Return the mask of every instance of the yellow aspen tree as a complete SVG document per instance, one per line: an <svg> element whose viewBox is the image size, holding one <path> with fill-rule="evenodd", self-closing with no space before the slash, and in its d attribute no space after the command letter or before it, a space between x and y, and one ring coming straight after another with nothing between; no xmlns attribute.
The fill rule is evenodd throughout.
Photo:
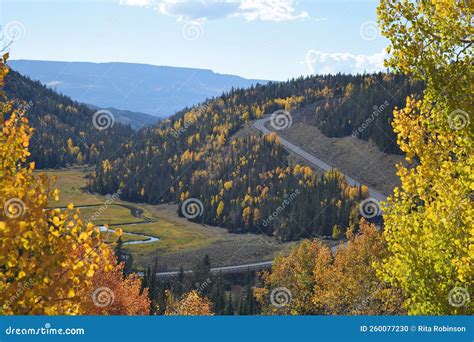
<svg viewBox="0 0 474 342"><path fill-rule="evenodd" d="M242 217L244 221L246 226L248 226L250 225L251 217L251 212L252 212L251 208L247 206L248 207L245 207L242 213Z"/></svg>
<svg viewBox="0 0 474 342"><path fill-rule="evenodd" d="M405 305L410 314L436 315L449 314L473 314L472 298L474 286L474 216L473 199L474 183L473 124L470 117L472 109L473 88L472 11L468 1L445 0L421 1L406 1L382 0L377 11L382 32L391 42L388 52L393 56L385 64L426 83L423 100L407 98L406 108L394 110L393 126L400 148L406 155L409 166L398 165L398 174L401 180L401 187L395 189L384 208L385 235L390 253L379 266L380 277L405 290L407 298Z"/></svg>
<svg viewBox="0 0 474 342"><path fill-rule="evenodd" d="M224 182L224 189L227 190L231 189L233 184L232 180Z"/></svg>
<svg viewBox="0 0 474 342"><path fill-rule="evenodd" d="M255 208L253 212L253 221L254 225L257 225L259 222L261 218L261 214L260 209L256 208Z"/></svg>
<svg viewBox="0 0 474 342"><path fill-rule="evenodd" d="M0 237L0 313L6 315L16 314L21 315L29 314L42 315L79 314L84 313L84 299L88 294L92 285L92 278L99 267L109 270L113 266L108 263L102 263L110 251L101 238L98 228L94 228L92 224L86 225L80 220L71 203L66 210L48 209L59 196L59 191L53 188L50 180L44 175L34 176L34 163L26 164L26 159L29 155L28 148L32 130L20 111L13 109L13 104L1 96L2 110L0 114ZM0 83L2 84L7 71L5 64L7 56L0 60ZM5 115L11 118L5 120Z"/></svg>

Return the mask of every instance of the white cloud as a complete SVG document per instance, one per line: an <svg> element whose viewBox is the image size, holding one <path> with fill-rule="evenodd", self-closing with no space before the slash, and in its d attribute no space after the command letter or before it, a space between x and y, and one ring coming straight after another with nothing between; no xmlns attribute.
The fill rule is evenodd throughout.
<svg viewBox="0 0 474 342"><path fill-rule="evenodd" d="M304 11L297 11L295 8L295 0L212 0L190 1L168 0L120 0L120 5L149 7L157 10L163 14L175 17L180 21L194 20L203 21L221 18L232 17L242 17L249 21L259 20L264 21L274 21L278 22L287 21L291 21L308 17L308 13Z"/></svg>
<svg viewBox="0 0 474 342"><path fill-rule="evenodd" d="M269 0L265 1L243 0L240 5L239 9L240 11L234 15L242 16L249 21L256 20L258 19L264 21L290 21L308 17L308 13L303 11L304 12L296 13L294 6L294 1L286 0Z"/></svg>
<svg viewBox="0 0 474 342"><path fill-rule="evenodd" d="M360 54L356 55L346 52L329 53L311 49L306 53L304 62L307 66L310 74L324 74L341 72L344 73L352 73L375 72L384 70L383 62L388 56L385 50L371 55L366 55Z"/></svg>

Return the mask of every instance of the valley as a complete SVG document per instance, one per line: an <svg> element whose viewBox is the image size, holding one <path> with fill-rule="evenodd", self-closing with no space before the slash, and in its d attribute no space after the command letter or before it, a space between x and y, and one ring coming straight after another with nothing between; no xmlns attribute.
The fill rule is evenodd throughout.
<svg viewBox="0 0 474 342"><path fill-rule="evenodd" d="M111 229L121 228L124 232L122 238L124 245L124 249L130 252L134 259L134 268L138 271L142 270L154 262L157 257L160 272L176 270L181 266L188 270L192 267L207 254L211 259L216 267L221 267L241 265L271 260L280 253L287 253L294 243L280 243L273 238L251 234L232 234L221 228L204 225L191 222L177 214L178 206L174 204L151 205L133 203L117 199L112 201L108 197L90 193L86 189L86 176L90 168L77 167L68 169L56 170L43 170L39 171L56 178L56 185L60 191L60 200L52 205L56 207L65 207L69 203L74 203L75 207L79 209L81 219L86 222L91 218L93 223L100 226L107 225ZM107 242L113 245L116 241L115 235L103 232ZM148 237L155 237L160 241L147 242ZM141 238L127 233L144 234ZM132 213L141 212L138 216Z"/></svg>
<svg viewBox="0 0 474 342"><path fill-rule="evenodd" d="M346 96L361 96L356 92L352 95L353 83L376 79L393 86L407 82L404 78L390 78L377 73L363 78L343 74L338 80L323 76L258 86L247 89L236 89L217 98L208 99L198 106L184 109L162 122L136 130L143 123L140 115L130 129L119 122L97 131L92 108L73 101L13 71L7 80L7 91L14 96L20 93L24 100L35 104L27 111L37 128L33 156L42 168L50 166L55 169L46 169L47 176L57 176L57 185L61 191L60 201L50 206L63 207L72 202L79 210L81 219L102 227L105 240L114 247L116 242L111 230L119 228L123 230L123 249L133 257L133 270L142 271L156 263L156 272L173 272L182 267L188 271L207 256L215 268L264 263L268 263L281 253L287 255L292 247L305 238L319 239L332 248L345 238L346 229L357 229L358 202L370 195L381 202L390 191L385 177L393 178L391 171L399 156L383 154L374 143L346 137L325 137L316 126L315 105L337 102L344 86ZM282 107L288 108L294 124L280 131L272 130L264 113L270 113ZM197 201L203 209L198 216L184 218L182 206L186 199ZM51 143L47 137L53 128L60 138ZM368 163L357 157L357 148L367 153ZM37 93L43 93L49 101L37 102ZM374 92L383 99L382 91L374 88ZM53 116L41 116L41 112L51 112ZM366 169L367 165L374 167L376 171ZM361 117L363 112L352 114ZM333 170L336 166L342 173Z"/></svg>
<svg viewBox="0 0 474 342"><path fill-rule="evenodd" d="M60 170L49 170L45 173L58 179L56 184L61 191L60 201L54 205L61 207L73 202L80 211L80 216L84 221L95 215L93 223L97 225L107 225L111 229L121 228L124 232L122 239L126 250L131 253L134 259L134 270L142 271L157 258L160 274L174 274L179 267L190 269L207 254L216 268L265 263L280 253L287 254L294 242L282 243L272 237L250 234L232 234L221 228L192 222L178 215L178 204L164 204L154 205L115 200L104 209L105 204L110 197L91 193L87 189L87 174L94 170L91 168L77 167ZM315 168L315 172L327 171L333 166L350 175L354 174L360 179L379 190L369 189L371 196L381 201L386 197L381 191L389 194L387 183L377 183L378 179L394 178L390 171L395 166L391 163L403 161L401 156L383 154L374 146L360 140L355 142L353 138L325 138L315 127L304 122L305 118L302 113L308 113L305 109L291 111L294 125L277 133L309 151L311 155L283 139L283 146L291 145L289 158L296 158L301 163ZM233 137L239 137L275 131L268 122L269 116L243 126ZM356 151L365 150L360 146L354 147L354 144L365 145L366 157L373 162L351 163L350 156ZM308 162L312 156L329 159L331 166L322 161L318 162ZM107 243L115 244L114 235L105 233ZM334 246L338 243L329 239L323 240L330 246Z"/></svg>

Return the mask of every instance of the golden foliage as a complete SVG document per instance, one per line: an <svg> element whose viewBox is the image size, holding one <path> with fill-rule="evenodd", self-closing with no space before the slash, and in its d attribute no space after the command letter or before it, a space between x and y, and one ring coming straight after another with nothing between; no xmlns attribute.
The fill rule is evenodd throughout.
<svg viewBox="0 0 474 342"><path fill-rule="evenodd" d="M110 252L101 239L99 231L90 224L85 226L71 204L64 210L47 208L58 198L59 192L52 188L50 180L44 175L34 176L34 163L25 166L31 132L28 122L21 111L13 109L12 103L2 98L2 105L0 141L0 246L0 298L2 314L44 314L48 315L67 314L80 314L84 312L83 299L92 283L93 276L99 268L108 269L112 266L104 260ZM0 84L6 75L5 56L0 62Z"/></svg>
<svg viewBox="0 0 474 342"><path fill-rule="evenodd" d="M401 291L391 287L377 278L375 269L373 264L387 253L382 235L373 225L361 220L359 234L348 233L348 240L346 245L340 244L334 256L329 247L317 240L310 241L306 240L292 249L288 257L281 256L275 259L271 272L264 274L264 288L256 289L256 296L263 307L263 312L267 314L280 314L303 315L312 314L361 315L395 314L402 313L401 305L403 298ZM280 287L285 287L291 294L291 301L286 305L280 308L271 304L268 299L271 294L271 290Z"/></svg>
<svg viewBox="0 0 474 342"><path fill-rule="evenodd" d="M203 297L196 291L192 291L183 295L179 301L174 301L171 294L167 292L168 303L165 315L178 315L191 316L214 315L211 302L207 298Z"/></svg>
<svg viewBox="0 0 474 342"><path fill-rule="evenodd" d="M407 297L406 306L410 314L436 315L445 314L472 314L474 305L465 298L465 302L453 305L452 291L463 290L471 294L474 287L474 209L472 204L474 184L473 124L470 119L472 109L473 87L472 13L467 2L451 0L411 2L381 1L378 11L382 32L391 42L390 50L392 57L387 64L426 83L423 101L407 97L405 109L395 109L393 124L399 146L405 154L410 165L398 165L398 171L401 181L401 188L396 188L384 209L386 239L388 244L389 254L379 268L380 277L404 289Z"/></svg>

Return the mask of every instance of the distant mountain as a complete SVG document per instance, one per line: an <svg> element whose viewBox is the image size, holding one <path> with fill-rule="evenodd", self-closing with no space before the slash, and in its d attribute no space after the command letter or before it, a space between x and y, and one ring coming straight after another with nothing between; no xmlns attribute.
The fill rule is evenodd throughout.
<svg viewBox="0 0 474 342"><path fill-rule="evenodd" d="M155 116L148 114L144 113L118 109L117 108L109 107L105 108L99 107L93 105L87 104L87 106L95 110L104 109L110 111L113 115L115 121L125 124L129 124L133 129L138 129L142 128L146 126L153 125L159 123L161 119Z"/></svg>
<svg viewBox="0 0 474 342"><path fill-rule="evenodd" d="M178 67L158 66L144 64L122 63L61 62L53 61L20 60L15 60L7 62L11 68L33 79L38 80L49 87L72 98L77 101L103 108L111 107L149 114L160 117L166 117L185 107L191 106L235 88L245 88L257 83L264 84L268 81L246 79L235 75L218 74L210 70Z"/></svg>

